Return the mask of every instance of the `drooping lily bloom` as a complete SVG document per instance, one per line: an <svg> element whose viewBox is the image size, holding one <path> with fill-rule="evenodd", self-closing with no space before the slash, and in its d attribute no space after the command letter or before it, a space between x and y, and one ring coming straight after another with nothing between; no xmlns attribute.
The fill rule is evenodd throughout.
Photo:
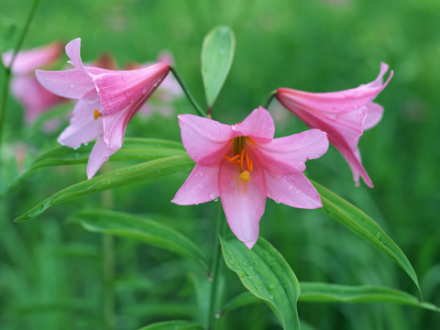
<svg viewBox="0 0 440 330"><path fill-rule="evenodd" d="M322 207L320 196L314 187L302 173L306 169L305 162L309 159L317 159L328 150L327 134L315 128L302 133L281 138L274 139L275 126L272 118L268 111L260 107L255 110L241 123L232 126L219 123L213 120L192 115L178 115L183 144L190 157L197 163L191 174L171 202L181 205L199 204L220 198L229 225L234 234L250 249L256 243L259 233L259 222L265 210L266 197L293 207L311 209Z"/></svg>
<svg viewBox="0 0 440 330"><path fill-rule="evenodd" d="M149 103L144 105L139 112L141 114L146 118L150 117L153 113L157 113L165 117L171 117L175 112L173 105L174 102L183 97L184 93L178 82L173 75L168 75L160 85ZM159 54L157 61L168 64L170 66L174 66L175 61L171 53L164 51ZM150 63L141 64L133 63L129 63L125 67L130 70L138 69L152 64Z"/></svg>
<svg viewBox="0 0 440 330"><path fill-rule="evenodd" d="M116 71L84 66L80 56L80 49L81 42L79 38L70 42L66 47L66 52L74 69L62 71L36 71L37 77L42 85L52 92L64 97L78 100L69 125L58 138L59 143L76 149L82 144L98 138L91 153L87 168L87 175L89 179L93 177L102 165L114 153L121 148L126 127L129 122L168 74L169 66L164 63L158 63L139 70L123 71Z"/></svg>
<svg viewBox="0 0 440 330"><path fill-rule="evenodd" d="M359 187L359 175L369 187L373 188L373 184L362 164L358 143L360 137L364 131L373 127L382 119L383 107L373 102L376 97L387 85L393 75L393 70L384 84L383 77L388 70L388 64L382 63L379 75L373 82L351 89L337 92L323 93L311 93L285 88L278 88L276 97L281 104L312 128L317 128L327 133L329 140L347 161L352 171L355 184Z"/></svg>
<svg viewBox="0 0 440 330"><path fill-rule="evenodd" d="M50 66L57 62L62 54L63 46L59 41L48 45L30 50L19 52L16 57L12 69L13 77L11 83L11 90L12 94L23 106L25 110L25 119L28 123L32 122L42 113L67 100L46 90L37 80L35 76L35 70L39 68ZM2 54L2 62L7 66L12 62L13 51L9 51Z"/></svg>

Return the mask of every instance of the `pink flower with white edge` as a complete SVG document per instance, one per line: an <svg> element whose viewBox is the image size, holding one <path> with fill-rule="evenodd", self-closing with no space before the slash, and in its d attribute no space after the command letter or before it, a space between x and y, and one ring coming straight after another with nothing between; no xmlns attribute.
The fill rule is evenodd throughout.
<svg viewBox="0 0 440 330"><path fill-rule="evenodd" d="M11 83L11 93L23 106L25 110L25 118L26 122L31 123L42 113L54 107L59 104L67 101L66 99L52 93L45 89L37 80L35 76L35 70L39 68L50 66L57 62L62 54L63 46L60 42L55 42L39 48L19 52L14 61L12 69L13 77ZM2 54L2 61L6 67L12 62L13 51L9 51Z"/></svg>
<svg viewBox="0 0 440 330"><path fill-rule="evenodd" d="M116 71L84 66L80 56L80 49L81 41L79 38L70 42L66 47L66 52L74 69L62 71L44 71L38 70L36 74L39 81L44 87L60 96L78 100L73 112L70 124L61 134L58 139L58 143L77 149L82 143L86 143L97 138L89 159L87 167L87 175L89 179L93 177L102 165L114 153L121 148L126 127L129 122L159 85L169 72L169 66L164 63L158 63L139 70L123 71Z"/></svg>
<svg viewBox="0 0 440 330"><path fill-rule="evenodd" d="M305 164L306 160L320 158L328 149L328 141L326 133L316 129L282 138L274 139L275 126L270 113L261 107L255 110L241 123L232 126L219 123L213 120L192 115L178 115L183 144L190 157L197 163L191 174L176 194L172 202L181 205L199 204L220 198L229 226L238 239L251 249L257 241L259 234L259 222L265 210L266 197L293 207L311 209L322 207L320 196L314 187L302 173L306 169Z"/></svg>
<svg viewBox="0 0 440 330"><path fill-rule="evenodd" d="M281 104L312 128L317 128L327 133L329 140L347 161L352 171L355 183L358 187L360 175L366 184L373 189L373 184L362 164L358 143L360 137L364 131L373 127L381 120L383 113L383 107L373 102L376 97L387 85L393 75L393 71L391 71L387 80L383 84L383 77L388 70L388 64L381 63L380 74L373 82L351 89L342 91L326 93L311 93L285 88L278 88L276 97Z"/></svg>

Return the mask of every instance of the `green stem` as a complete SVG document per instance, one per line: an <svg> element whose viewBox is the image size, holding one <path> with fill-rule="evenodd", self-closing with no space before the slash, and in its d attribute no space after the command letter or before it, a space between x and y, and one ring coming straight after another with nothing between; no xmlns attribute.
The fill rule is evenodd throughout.
<svg viewBox="0 0 440 330"><path fill-rule="evenodd" d="M207 115L201 108L197 103L191 94L189 90L184 83L182 79L174 67L170 66L170 70L173 74L179 83L187 97L190 102L191 103L198 114L203 117L207 117Z"/></svg>
<svg viewBox="0 0 440 330"><path fill-rule="evenodd" d="M110 330L114 329L114 318L115 303L114 280L114 271L115 267L114 262L114 236L104 234L102 237L102 272L103 290L102 315L105 325L105 329ZM113 197L111 191L104 191L102 195L102 203L104 208L108 209L112 209L113 205Z"/></svg>
<svg viewBox="0 0 440 330"><path fill-rule="evenodd" d="M217 220L215 244L212 271L212 278L210 298L208 314L208 330L215 330L217 318L214 312L217 310L218 294L220 283L220 278L222 273L223 265L221 255L222 255L221 251L220 238L224 236L226 226L226 222L223 216L223 212L221 203L219 203L219 210Z"/></svg>
<svg viewBox="0 0 440 330"><path fill-rule="evenodd" d="M113 284L114 274L114 237L110 235L105 235L105 233L102 237L103 259L103 303L102 307L104 323L105 323L105 328L109 330L114 329L114 319L115 297Z"/></svg>
<svg viewBox="0 0 440 330"><path fill-rule="evenodd" d="M273 99L274 98L275 98L277 94L277 90L273 90L275 91L272 91L265 105L265 109L268 109L270 104Z"/></svg>
<svg viewBox="0 0 440 330"><path fill-rule="evenodd" d="M25 26L16 46L13 52L11 61L7 67L5 67L5 77L2 95L2 101L0 111L0 153L1 151L2 139L3 133L3 129L5 120L7 101L7 96L9 88L9 83L11 75L11 69L18 53L21 48L28 31L31 23L38 7L40 0L34 0L34 2L28 17L26 21Z"/></svg>

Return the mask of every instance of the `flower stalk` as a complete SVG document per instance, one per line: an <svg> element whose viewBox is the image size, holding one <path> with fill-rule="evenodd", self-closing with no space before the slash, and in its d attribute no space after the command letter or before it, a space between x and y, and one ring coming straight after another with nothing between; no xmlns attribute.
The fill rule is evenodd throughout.
<svg viewBox="0 0 440 330"><path fill-rule="evenodd" d="M272 91L267 101L266 100L265 109L269 109L269 106L271 102L273 99L274 98L275 98L277 94L277 90L273 90L275 91Z"/></svg>
<svg viewBox="0 0 440 330"><path fill-rule="evenodd" d="M170 70L173 74L178 82L179 83L188 99L198 114L203 117L208 117L208 116L201 108L197 103L184 83L182 79L173 66L170 66Z"/></svg>
<svg viewBox="0 0 440 330"><path fill-rule="evenodd" d="M222 255L221 250L220 237L224 236L226 226L226 222L223 216L222 206L219 202L216 231L215 240L215 245L213 262L212 269L212 279L210 297L208 313L208 330L215 330L217 318L215 313L217 305L220 286L220 278L222 275L223 264L221 258Z"/></svg>
<svg viewBox="0 0 440 330"><path fill-rule="evenodd" d="M38 7L40 0L34 0L31 10L25 24L24 28L17 44L13 52L13 55L11 61L8 66L5 67L5 77L3 89L2 94L2 100L0 110L0 152L1 152L3 129L5 120L7 101L7 97L11 75L11 69L13 66L16 57L18 53L21 48L25 38L27 34L31 23Z"/></svg>

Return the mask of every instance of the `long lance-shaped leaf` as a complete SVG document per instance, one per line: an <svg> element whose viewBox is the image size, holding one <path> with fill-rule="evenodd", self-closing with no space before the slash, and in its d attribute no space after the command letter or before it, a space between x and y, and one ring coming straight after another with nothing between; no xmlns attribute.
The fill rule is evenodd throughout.
<svg viewBox="0 0 440 330"><path fill-rule="evenodd" d="M360 286L348 286L333 284L306 282L300 282L301 293L299 297L298 301L303 302L314 302L345 303L384 303L408 305L427 309L436 312L440 312L440 308L432 304L419 301L416 297L405 292L387 287L381 286L364 285ZM262 301L247 291L230 300L223 308L219 314L219 317L228 312L238 308L253 304L259 303Z"/></svg>
<svg viewBox="0 0 440 330"><path fill-rule="evenodd" d="M97 192L115 188L121 186L126 185L145 180L153 179L164 175L186 170L190 169L194 164L192 160L187 156L178 156L174 157L168 157L116 170L76 184L56 193L42 202L38 204L33 208L13 221L19 222L28 220L37 216L50 207L72 199L80 197Z"/></svg>
<svg viewBox="0 0 440 330"><path fill-rule="evenodd" d="M87 230L117 236L134 239L161 248L171 251L194 260L206 270L208 270L207 262L202 252L193 242L183 235L169 227L146 218L135 216L125 213L106 210L85 210L74 213L69 219L69 221L76 222L83 226Z"/></svg>
<svg viewBox="0 0 440 330"><path fill-rule="evenodd" d="M410 277L416 285L422 298L421 291L416 273L411 264L403 252L399 247L385 232L377 223L362 211L332 192L315 182L310 180L313 184L320 194L323 206L320 210L327 214L334 219L367 241L378 248L387 255L401 267Z"/></svg>
<svg viewBox="0 0 440 330"><path fill-rule="evenodd" d="M167 322L162 322L153 324L142 328L138 330L203 330L203 329L202 325L190 322L191 321L165 321Z"/></svg>
<svg viewBox="0 0 440 330"><path fill-rule="evenodd" d="M225 81L232 64L235 48L235 38L231 29L226 26L219 26L210 31L206 36L203 43L202 54L202 73L208 105L210 108L214 103Z"/></svg>
<svg viewBox="0 0 440 330"><path fill-rule="evenodd" d="M121 149L111 156L109 161L130 160L150 160L174 156L182 156L186 154L181 143L172 141L157 139L126 138ZM10 189L19 185L27 178L37 170L44 167L71 165L87 163L94 143L84 145L77 149L60 146L46 152L38 156L27 170L26 170L10 184Z"/></svg>
<svg viewBox="0 0 440 330"><path fill-rule="evenodd" d="M300 293L300 289L298 281L292 270L281 254L268 242L260 237L256 245L250 250L241 242L234 238L228 241L221 239L223 255L227 266L237 274L245 287L254 295L268 304L279 320L285 330L300 329L297 308L297 300Z"/></svg>

